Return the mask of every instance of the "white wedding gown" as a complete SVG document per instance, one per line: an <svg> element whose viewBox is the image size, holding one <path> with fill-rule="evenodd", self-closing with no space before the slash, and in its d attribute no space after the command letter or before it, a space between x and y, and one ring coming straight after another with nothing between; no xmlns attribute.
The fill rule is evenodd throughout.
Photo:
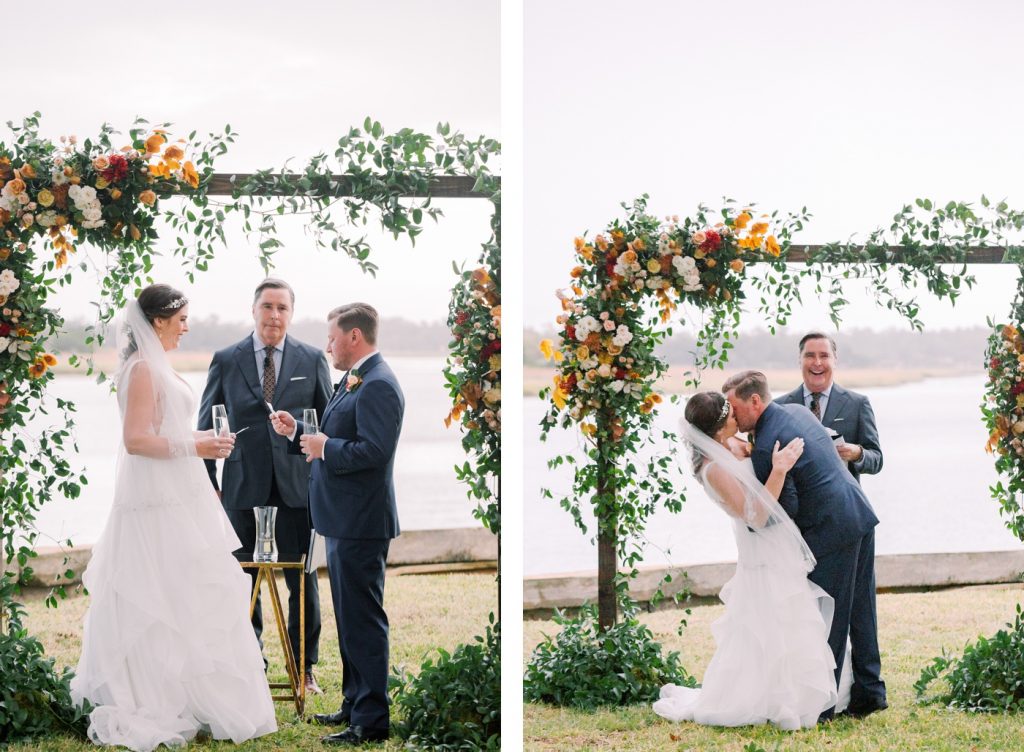
<svg viewBox="0 0 1024 752"><path fill-rule="evenodd" d="M90 715L89 736L95 744L124 746L137 751L184 744L202 730L217 738L239 742L276 731L277 724L261 655L248 615L251 580L230 552L241 546L216 496L201 458L154 459L125 453L122 447L118 462L113 508L82 579L92 599L84 624L81 656L71 688L76 703L85 698L98 707ZM196 399L189 386L176 378L168 399L180 400L173 414L192 416ZM117 394L123 419L126 387Z"/></svg>
<svg viewBox="0 0 1024 752"><path fill-rule="evenodd" d="M725 613L711 627L717 648L698 690L669 684L661 688L660 699L653 704L654 712L669 720L730 727L771 723L786 731L815 726L820 713L837 704L837 713L848 703L852 671L845 667L841 684L845 699L837 697L834 658L827 641L834 601L820 587L808 580L800 551L780 525L761 529L754 535L741 520L732 518L738 553L736 574L721 589L720 598L725 603ZM706 479L707 465L700 476L708 495L721 505L721 501Z"/></svg>

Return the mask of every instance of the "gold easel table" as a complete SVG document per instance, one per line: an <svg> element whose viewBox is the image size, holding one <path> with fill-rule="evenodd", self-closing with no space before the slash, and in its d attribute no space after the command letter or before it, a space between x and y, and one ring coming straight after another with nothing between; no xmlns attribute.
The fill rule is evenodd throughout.
<svg viewBox="0 0 1024 752"><path fill-rule="evenodd" d="M293 652L287 630L287 623L284 613L275 576L277 571L296 569L304 574L306 555L302 554L298 561L255 562L251 560L251 555L245 559L240 559L240 565L245 569L256 569L257 573L253 588L250 606L250 620L253 615L262 582L266 582L269 590L270 600L285 658L285 665L288 676L288 683L269 683L271 690L280 689L289 689L292 694L272 695L273 701L286 702L294 701L297 713L300 717L304 714L305 692L305 576L300 576L299 618L300 652L298 663Z"/></svg>

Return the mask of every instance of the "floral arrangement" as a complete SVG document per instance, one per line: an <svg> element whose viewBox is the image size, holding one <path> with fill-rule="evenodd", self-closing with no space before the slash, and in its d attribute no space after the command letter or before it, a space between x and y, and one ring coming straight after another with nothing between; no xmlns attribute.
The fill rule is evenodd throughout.
<svg viewBox="0 0 1024 752"><path fill-rule="evenodd" d="M996 456L996 470L1006 478L1006 484L1001 480L991 487L992 496L1000 505L1000 511L1006 525L1019 539L1024 540L1024 510L1020 504L1024 493L1024 333L1024 274L1022 276L1011 314L1016 324L996 325L989 337L985 356L988 372L988 378L982 412L990 434L985 449Z"/></svg>

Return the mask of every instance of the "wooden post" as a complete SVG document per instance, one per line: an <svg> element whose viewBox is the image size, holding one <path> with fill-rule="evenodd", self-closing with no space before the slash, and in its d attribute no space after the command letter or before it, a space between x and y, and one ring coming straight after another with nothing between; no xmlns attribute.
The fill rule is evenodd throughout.
<svg viewBox="0 0 1024 752"><path fill-rule="evenodd" d="M598 515L598 599L599 627L603 630L608 630L617 623L617 602L615 588L615 580L617 572L617 516L614 511ZM609 465L604 458L603 451L610 439L613 416L601 411L596 418L598 428L597 437L598 463L596 495L598 499L614 499L615 490L611 475L614 467Z"/></svg>

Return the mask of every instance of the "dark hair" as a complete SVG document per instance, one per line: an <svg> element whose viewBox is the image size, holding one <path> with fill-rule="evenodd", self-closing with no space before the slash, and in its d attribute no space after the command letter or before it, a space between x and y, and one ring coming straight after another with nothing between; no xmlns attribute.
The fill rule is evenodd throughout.
<svg viewBox="0 0 1024 752"><path fill-rule="evenodd" d="M728 416L728 412L722 415L726 399L723 394L709 391L695 393L687 402L684 411L684 419L702 432L712 438L726 423ZM692 467L694 474L698 473L703 462L704 455L695 445L692 449Z"/></svg>
<svg viewBox="0 0 1024 752"><path fill-rule="evenodd" d="M167 319L172 317L184 306L189 303L183 293L166 284L152 284L142 290L137 299L142 312L149 323L153 324L156 319Z"/></svg>
<svg viewBox="0 0 1024 752"><path fill-rule="evenodd" d="M294 307L295 301L295 296L294 291L288 283L280 279L267 277L255 289L253 303L254 306L258 301L262 293L266 289L283 289L289 292L292 306Z"/></svg>
<svg viewBox="0 0 1024 752"><path fill-rule="evenodd" d="M342 330L346 332L359 328L365 341L371 345L376 345L379 319L377 311L368 304L356 302L340 306L332 310L328 315L328 321L333 321Z"/></svg>
<svg viewBox="0 0 1024 752"><path fill-rule="evenodd" d="M168 285L159 283L150 285L143 289L136 299L142 313L151 326L157 319L168 319L172 317L183 307L188 304L188 299L178 290ZM121 359L125 360L139 348L133 334L129 328L128 333L128 342L121 354Z"/></svg>
<svg viewBox="0 0 1024 752"><path fill-rule="evenodd" d="M830 344L833 356L837 356L837 346L833 337L823 332L817 331L811 331L804 335L799 342L799 353L802 355L805 343L810 340L815 339L826 339Z"/></svg>
<svg viewBox="0 0 1024 752"><path fill-rule="evenodd" d="M770 392L768 388L766 376L760 371L749 370L738 373L726 380L721 389L723 395L734 389L738 398L746 402L756 393L765 402L770 401Z"/></svg>

